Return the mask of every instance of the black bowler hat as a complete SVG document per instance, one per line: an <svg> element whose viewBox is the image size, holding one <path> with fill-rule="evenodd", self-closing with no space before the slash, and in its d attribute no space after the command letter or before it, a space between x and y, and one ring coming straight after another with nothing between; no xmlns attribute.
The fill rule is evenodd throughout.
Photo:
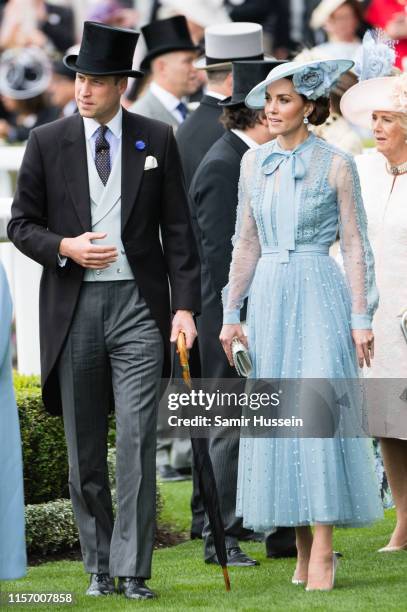
<svg viewBox="0 0 407 612"><path fill-rule="evenodd" d="M63 60L64 64L73 71L91 75L110 75L142 77L143 73L132 69L133 56L139 35L136 31L128 29L114 27L99 23L86 21L84 25L83 35L79 53L65 56Z"/></svg>
<svg viewBox="0 0 407 612"><path fill-rule="evenodd" d="M233 86L232 96L218 102L218 105L226 107L238 106L243 105L246 97L253 87L264 80L272 69L286 61L287 60L266 60L262 61L242 61L232 62Z"/></svg>
<svg viewBox="0 0 407 612"><path fill-rule="evenodd" d="M175 51L197 51L201 50L200 46L194 44L191 38L187 24L187 20L184 16L180 15L166 19L155 21L141 28L147 47L147 53L140 66L142 70L148 69L151 62L154 58L167 53Z"/></svg>

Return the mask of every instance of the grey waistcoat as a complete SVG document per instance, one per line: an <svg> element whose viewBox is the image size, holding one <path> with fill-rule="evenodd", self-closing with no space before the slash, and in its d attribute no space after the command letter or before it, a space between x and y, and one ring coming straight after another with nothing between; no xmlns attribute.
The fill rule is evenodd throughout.
<svg viewBox="0 0 407 612"><path fill-rule="evenodd" d="M118 252L118 259L107 268L102 270L96 270L86 269L83 281L107 281L128 280L135 279L125 254L121 238L121 143L117 151L107 184L104 186L98 174L92 154L90 141L86 141L89 185L91 204L91 220L93 232L106 232L108 237L94 242L99 245L115 245Z"/></svg>

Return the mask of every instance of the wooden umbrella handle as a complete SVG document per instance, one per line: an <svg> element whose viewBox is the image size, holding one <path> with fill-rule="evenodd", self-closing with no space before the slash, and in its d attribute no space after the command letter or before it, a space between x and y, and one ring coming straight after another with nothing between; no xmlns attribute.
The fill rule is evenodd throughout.
<svg viewBox="0 0 407 612"><path fill-rule="evenodd" d="M186 340L185 333L181 331L178 335L177 342L177 350L179 354L180 362L182 367L188 366L188 351L186 347Z"/></svg>

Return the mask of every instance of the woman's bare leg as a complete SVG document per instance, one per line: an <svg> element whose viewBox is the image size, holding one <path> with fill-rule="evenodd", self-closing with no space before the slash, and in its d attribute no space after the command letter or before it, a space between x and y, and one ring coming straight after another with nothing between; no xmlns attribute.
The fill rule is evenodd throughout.
<svg viewBox="0 0 407 612"><path fill-rule="evenodd" d="M332 541L333 531L333 526L317 524L314 529L314 534L313 541L308 569L308 577L307 588L318 590L329 590L332 586L333 554L333 545Z"/></svg>
<svg viewBox="0 0 407 612"><path fill-rule="evenodd" d="M296 568L294 574L293 579L302 581L302 582L306 583L308 578L308 567L313 539L311 527L307 526L302 527L296 527L296 536L297 558Z"/></svg>
<svg viewBox="0 0 407 612"><path fill-rule="evenodd" d="M403 440L388 438L381 438L380 443L386 473L396 508L397 518L396 526L389 542L388 546L402 546L407 544L407 440Z"/></svg>

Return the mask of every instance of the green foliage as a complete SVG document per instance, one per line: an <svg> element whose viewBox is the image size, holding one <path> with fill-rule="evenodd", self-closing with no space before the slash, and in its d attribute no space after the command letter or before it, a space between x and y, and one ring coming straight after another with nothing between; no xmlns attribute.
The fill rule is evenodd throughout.
<svg viewBox="0 0 407 612"><path fill-rule="evenodd" d="M65 499L61 499L50 502L41 504L27 505L25 510L27 551L32 552L50 553L73 546L78 543L78 532L75 523L72 507L70 500Z"/></svg>
<svg viewBox="0 0 407 612"><path fill-rule="evenodd" d="M23 451L25 500L29 504L40 503L68 496L68 470L66 446L62 419L58 417L53 417L46 413L42 403L40 383L38 377L29 377L16 374L14 378L14 383L19 414Z"/></svg>

